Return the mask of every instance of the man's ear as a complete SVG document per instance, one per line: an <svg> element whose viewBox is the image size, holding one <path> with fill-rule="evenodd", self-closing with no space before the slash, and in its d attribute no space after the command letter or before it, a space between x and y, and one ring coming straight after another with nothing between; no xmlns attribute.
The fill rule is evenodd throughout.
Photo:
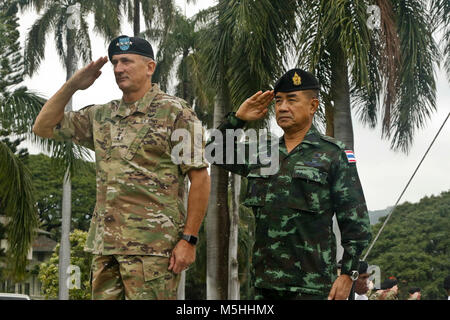
<svg viewBox="0 0 450 320"><path fill-rule="evenodd" d="M147 64L148 75L151 77L154 73L156 68L156 62L152 59L148 59Z"/></svg>
<svg viewBox="0 0 450 320"><path fill-rule="evenodd" d="M313 98L312 100L311 98L311 106L310 111L311 109L311 114L314 115L317 110L319 106L319 100L317 98Z"/></svg>

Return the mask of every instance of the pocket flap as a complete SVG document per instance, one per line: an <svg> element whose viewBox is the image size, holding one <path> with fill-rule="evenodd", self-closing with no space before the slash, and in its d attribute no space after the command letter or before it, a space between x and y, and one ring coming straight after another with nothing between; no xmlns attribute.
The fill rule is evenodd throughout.
<svg viewBox="0 0 450 320"><path fill-rule="evenodd" d="M138 130L134 139L128 148L127 154L125 155L125 159L130 160L132 160L137 151L141 145L142 144L142 140L146 135L150 128L150 125L146 124Z"/></svg>
<svg viewBox="0 0 450 320"><path fill-rule="evenodd" d="M257 178L266 179L270 177L267 175L262 175L261 173L261 169L263 168L254 168L256 169L252 169L247 176L247 178Z"/></svg>
<svg viewBox="0 0 450 320"><path fill-rule="evenodd" d="M322 184L326 184L327 180L327 173L323 172L318 169L313 167L303 166L298 165L294 167L293 178L299 178L310 181L317 182Z"/></svg>
<svg viewBox="0 0 450 320"><path fill-rule="evenodd" d="M268 186L267 182L268 182L269 175L261 175L261 168L256 168L251 170L249 174L247 175L248 183L246 197L242 204L246 206L264 206L266 194Z"/></svg>
<svg viewBox="0 0 450 320"><path fill-rule="evenodd" d="M169 264L169 258L160 256L139 256L142 262L145 282L154 280L163 277L169 280L172 276L171 272L168 270Z"/></svg>

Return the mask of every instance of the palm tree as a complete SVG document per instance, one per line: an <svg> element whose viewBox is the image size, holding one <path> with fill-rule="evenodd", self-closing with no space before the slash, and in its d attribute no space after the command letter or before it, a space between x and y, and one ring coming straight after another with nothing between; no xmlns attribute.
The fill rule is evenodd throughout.
<svg viewBox="0 0 450 320"><path fill-rule="evenodd" d="M32 244L38 224L37 210L35 208L30 174L22 162L20 152L18 157L13 153L17 143L10 145L0 140L0 214L6 216L7 220L6 231L8 242L8 248L6 252L9 276L18 283L26 277L26 268L27 256ZM23 80L23 60L20 50L17 17L17 8L14 1L0 3L0 73L2 77L0 81L0 131L4 132L21 134L30 123L14 117L13 113L22 111L35 112L42 107L43 99L31 93L24 87L16 88ZM23 141L22 137L18 142Z"/></svg>
<svg viewBox="0 0 450 320"><path fill-rule="evenodd" d="M395 1L379 0L375 2L380 11L380 29L371 29L367 22L371 18L367 3L363 1L334 1L302 2L301 31L298 41L298 64L316 73L322 85L322 90L328 134L344 142L348 148L353 149L353 134L351 116L351 103L357 108L359 120L373 128L381 115L382 121L382 137L391 139L391 148L408 152L415 131L423 126L425 121L435 109L435 79L433 73L433 67L438 57L437 47L432 37L432 26L429 14L422 2L415 0L399 0ZM379 99L384 96L384 100Z"/></svg>
<svg viewBox="0 0 450 320"><path fill-rule="evenodd" d="M119 1L128 18L128 22L133 24L133 30L134 36L141 36L141 26L140 17L142 12L145 24L147 30L155 29L166 30L167 27L171 25L172 20L175 9L175 2L172 0L124 0Z"/></svg>
<svg viewBox="0 0 450 320"><path fill-rule="evenodd" d="M407 152L411 145L415 131L424 126L424 122L435 109L435 82L433 68L438 56L437 48L432 37L432 28L430 17L421 1L409 0L388 1L379 0L375 2L379 11L379 29L372 29L368 21L373 18L370 9L365 1L334 1L302 2L301 7L300 32L298 39L298 63L316 74L321 83L322 109L321 114L326 123L326 134L344 142L348 148L353 149L354 142L351 113L352 107L357 109L359 120L373 128L377 125L378 117L382 117L382 137L391 140L391 148ZM340 233L335 219L333 229L336 235L338 244L337 261L343 252L340 242Z"/></svg>
<svg viewBox="0 0 450 320"><path fill-rule="evenodd" d="M55 37L57 52L66 70L66 81L70 78L77 68L78 57L86 64L92 60L91 53L91 45L87 20L87 14L95 11L96 30L103 34L108 41L117 35L120 28L120 15L118 11L118 1L112 1L89 0L77 4L73 1L64 2L52 0L30 0L20 2L23 8L34 7L37 12L44 12L32 26L27 38L25 51L26 71L28 75L32 76L39 66L45 51L46 35L53 32ZM59 288L59 299L68 300L68 291L66 282L68 266L70 262L70 243L69 239L71 214L71 182L70 177L73 172L73 163L69 161L64 179L63 188L62 213L62 224L59 271L60 275ZM62 149L70 160L76 159L73 142L65 142ZM72 111L72 99L64 110ZM73 24L73 20L77 21L79 25ZM80 10L72 10L76 7Z"/></svg>
<svg viewBox="0 0 450 320"><path fill-rule="evenodd" d="M298 6L296 1L218 1L217 5L209 10L202 16L205 31L202 35L200 53L208 86L216 90L216 95L214 107L214 127L218 126L227 112L235 110L246 98L262 88L270 88L275 75L281 74L287 43L293 43L291 35L296 28L295 20L298 14ZM228 267L221 262L228 260L228 242L230 221L228 211L228 172L213 165L211 171L211 192L206 224L208 242L207 265L207 299L225 299L227 294L228 274ZM265 125L263 121L250 124L254 127Z"/></svg>
<svg viewBox="0 0 450 320"><path fill-rule="evenodd" d="M450 5L448 1L444 0L433 0L430 4L430 9L433 19L431 20L435 22L434 28L438 31L442 31L443 36L441 42L443 52L442 53L443 58L444 62L444 67L446 71L448 80L450 81Z"/></svg>

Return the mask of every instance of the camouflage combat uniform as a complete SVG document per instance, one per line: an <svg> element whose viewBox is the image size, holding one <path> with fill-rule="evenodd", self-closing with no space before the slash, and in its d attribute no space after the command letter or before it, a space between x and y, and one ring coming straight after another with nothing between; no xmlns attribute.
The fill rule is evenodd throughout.
<svg viewBox="0 0 450 320"><path fill-rule="evenodd" d="M396 292L392 290L388 289L386 290L378 290L374 292L369 295L369 300L398 300L398 296Z"/></svg>
<svg viewBox="0 0 450 320"><path fill-rule="evenodd" d="M312 298L326 298L336 277L335 257L336 253L335 237L332 231L332 215L336 213L341 232L344 251L342 262L342 271L358 270L358 258L370 239L369 222L367 210L355 163L349 163L342 143L321 134L312 126L301 143L288 153L284 141L284 137L279 138L279 171L273 175L262 175L261 165L250 164L247 160L244 164L220 164L224 169L248 177L248 188L244 205L252 207L256 221L256 230L253 256L254 284L255 288L278 290L283 297L286 292L297 292L297 296L288 295L293 299L301 298L306 295ZM218 129L225 135L226 129L244 128L245 122L230 113ZM225 144L208 141L207 150L213 146L225 154ZM250 149L247 142L246 160Z"/></svg>
<svg viewBox="0 0 450 320"><path fill-rule="evenodd" d="M171 150L178 141L171 142L171 133L177 129L185 129L194 136L194 126L201 126L200 122L184 100L168 95L160 90L155 83L145 96L133 104L128 105L122 100L115 100L103 105L92 105L75 112L66 112L62 121L54 128L54 138L58 140L70 140L95 151L97 194L96 205L92 218L85 250L101 257L104 256L115 257L109 264L115 264L123 260L125 256L138 256L146 268L154 267L154 276L150 277L148 272L146 278L152 279L174 275L167 270L171 252L181 237L183 231L186 212L182 202L185 175L190 169L208 167L207 163L200 158L192 159L192 163L175 165L171 157ZM93 273L102 268L93 261ZM165 258L162 264L160 259L155 262L149 256ZM202 153L204 144L195 145ZM126 265L130 265L130 260L139 261L127 258ZM195 139L191 139L193 149Z"/></svg>

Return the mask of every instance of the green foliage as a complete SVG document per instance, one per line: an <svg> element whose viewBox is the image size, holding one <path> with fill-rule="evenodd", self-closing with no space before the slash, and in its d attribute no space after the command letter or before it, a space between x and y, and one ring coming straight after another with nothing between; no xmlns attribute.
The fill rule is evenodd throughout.
<svg viewBox="0 0 450 320"><path fill-rule="evenodd" d="M5 143L0 142L0 212L5 214L8 219L6 227L6 237L8 240L7 261L10 272L10 276L15 280L20 281L25 277L26 273L27 255L35 234L35 230L38 224L38 218L34 204L33 189L30 172L18 158L13 153Z"/></svg>
<svg viewBox="0 0 450 320"><path fill-rule="evenodd" d="M52 233L51 238L56 241L60 240L61 213L62 193L62 186L64 175L64 169L60 167L55 167L52 159L42 154L38 155L29 155L28 169L31 171L35 193L36 204L40 220L40 228ZM72 177L72 210L71 223L72 229L79 229L87 232L90 224L91 215L95 206L96 198L96 192L95 171L93 163L83 162L83 170L79 171L76 175Z"/></svg>
<svg viewBox="0 0 450 320"><path fill-rule="evenodd" d="M69 294L70 300L91 300L90 269L92 261L92 254L83 251L87 236L87 232L79 230L75 230L70 234L71 252L71 265L75 265L79 267L81 273L80 278L81 288L74 288L69 290ZM59 283L58 276L58 267L59 259L58 255L60 244L58 244L55 248L53 253L49 261L41 264L39 268L39 273L38 278L42 284L42 293L46 299L57 299L58 295L58 287Z"/></svg>
<svg viewBox="0 0 450 320"><path fill-rule="evenodd" d="M450 192L443 192L440 196L424 197L418 204L404 203L396 208L368 257L369 264L381 266L382 280L394 275L399 280L400 298L405 298L408 288L414 286L422 288L422 299L441 299L445 294L442 284L444 278L450 274L450 239L448 235L450 228ZM386 217L382 217L378 224L372 228L373 236L377 233Z"/></svg>

